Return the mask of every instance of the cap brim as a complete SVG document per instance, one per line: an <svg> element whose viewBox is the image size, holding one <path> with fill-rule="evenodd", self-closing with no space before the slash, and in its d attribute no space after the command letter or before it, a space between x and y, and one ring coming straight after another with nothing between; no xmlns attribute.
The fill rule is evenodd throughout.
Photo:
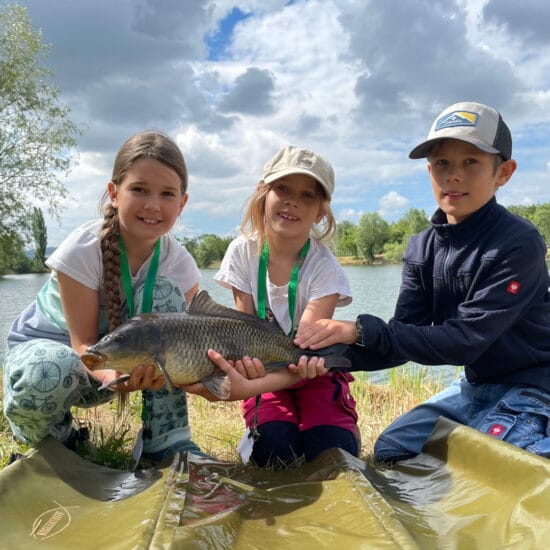
<svg viewBox="0 0 550 550"><path fill-rule="evenodd" d="M279 179L289 175L295 174L299 174L308 175L320 184L328 198L331 199L331 193L327 185L316 176L313 172L306 169L294 168L291 169L283 170L273 173L267 177L263 178L264 183L269 184Z"/></svg>
<svg viewBox="0 0 550 550"><path fill-rule="evenodd" d="M465 137L445 136L445 137L430 139L432 140L427 140L416 147L409 153L409 158L414 159L427 158L434 144L439 141L447 139L454 139L472 144L484 152L495 154L502 154L499 150L491 146L490 146L479 140L474 138Z"/></svg>

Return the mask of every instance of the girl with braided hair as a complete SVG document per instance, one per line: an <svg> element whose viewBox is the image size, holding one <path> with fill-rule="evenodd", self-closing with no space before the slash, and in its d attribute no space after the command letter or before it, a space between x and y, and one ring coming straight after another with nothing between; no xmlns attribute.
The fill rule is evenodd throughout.
<svg viewBox="0 0 550 550"><path fill-rule="evenodd" d="M90 372L78 357L105 334L136 313L152 311L183 311L198 289L200 273L190 253L169 233L187 202L187 170L181 151L171 138L159 131L144 131L131 137L123 144L116 157L111 180L101 201L103 218L83 224L72 233L46 261L52 274L35 301L14 321L8 336L8 349L3 370L4 396L4 413L16 438L34 446L49 435L73 448L80 432L74 429L70 406L90 407L110 401L116 396L139 390L143 392L143 455L154 460L160 460L178 451L200 451L192 440L188 421L186 395L180 388L171 393L166 390L163 377L156 376L154 365L137 365L129 380L114 386L115 390L100 388L118 376L113 370Z"/></svg>
<svg viewBox="0 0 550 550"><path fill-rule="evenodd" d="M192 255L169 234L187 201L187 170L181 151L169 137L158 131L145 131L130 137L116 155L112 177L101 201L103 218L82 225L69 235L45 263L53 272L36 299L15 320L8 335L8 349L3 368L4 412L15 437L34 446L50 435L74 450L83 433L73 426L71 406L93 407L140 389L143 394L143 427L137 448L150 460L160 461L178 452L201 452L190 436L185 390L212 398L199 382L168 393L162 376L156 376L154 365L136 365L129 380L113 385L114 389L103 388L118 377L116 371L109 370L90 372L80 360L80 355L107 333L137 313L183 311L197 292L200 274ZM213 349L207 354L231 379L231 399L239 399L288 386L303 378L310 378L324 373L323 358L303 358L287 370L266 374L259 360L248 357L231 365Z"/></svg>

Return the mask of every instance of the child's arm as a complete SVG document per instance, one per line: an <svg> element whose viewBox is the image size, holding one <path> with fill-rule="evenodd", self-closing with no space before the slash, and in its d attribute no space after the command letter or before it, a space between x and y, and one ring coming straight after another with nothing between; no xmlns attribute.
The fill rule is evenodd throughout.
<svg viewBox="0 0 550 550"><path fill-rule="evenodd" d="M68 329L72 347L79 355L83 354L88 346L96 343L98 339L99 295L98 291L93 290L78 282L64 273L57 271L58 284L63 311Z"/></svg>
<svg viewBox="0 0 550 550"><path fill-rule="evenodd" d="M324 359L316 357L308 359L305 355L301 357L293 372L288 369L283 368L252 379L247 378L248 374L255 377L258 369L263 370L261 363L256 359L244 358L243 363L245 376L235 367L230 364L224 357L214 350L210 349L207 356L223 371L227 374L231 382L230 401L241 400L268 392L272 392L287 388L305 378L313 378L324 374L328 371L324 368ZM219 401L220 399L207 390L202 383L181 386L184 391L202 396L210 401Z"/></svg>
<svg viewBox="0 0 550 550"><path fill-rule="evenodd" d="M99 293L85 286L62 272L57 271L58 284L62 306L69 333L72 348L80 355L84 353L89 345L95 344L98 340ZM120 392L128 392L140 389L152 389L157 390L161 388L164 382L163 377L155 376L156 370L155 365L138 365L133 371L130 379L122 383L116 385L115 389ZM84 367L90 376L103 383L108 383L117 377L116 371L107 369L93 372Z"/></svg>
<svg viewBox="0 0 550 550"><path fill-rule="evenodd" d="M300 328L309 326L321 319L328 319L332 318L338 299L338 294L332 294L319 299L313 300L309 302L300 319L298 332L300 332Z"/></svg>

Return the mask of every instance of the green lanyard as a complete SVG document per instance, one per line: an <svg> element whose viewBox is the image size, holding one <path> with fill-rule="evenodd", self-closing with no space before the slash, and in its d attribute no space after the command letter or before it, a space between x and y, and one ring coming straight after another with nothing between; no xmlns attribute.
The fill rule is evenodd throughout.
<svg viewBox="0 0 550 550"><path fill-rule="evenodd" d="M258 273L258 317L265 319L266 315L267 279L267 270L269 254L267 239L263 247L260 257ZM310 244L310 240L308 239L301 250L299 258L292 270L288 287L288 296L289 312L291 323L291 329L289 334L293 334L294 330L294 320L295 306L298 282L298 276L301 265L309 250Z"/></svg>
<svg viewBox="0 0 550 550"><path fill-rule="evenodd" d="M143 295L141 313L149 313L152 311L153 291L159 264L160 252L160 239L156 242L153 256L147 272ZM123 285L128 307L128 317L131 318L134 316L134 306L132 282L128 258L122 235L119 235L120 253L120 266Z"/></svg>
<svg viewBox="0 0 550 550"><path fill-rule="evenodd" d="M159 264L160 252L160 239L158 239L155 245L153 256L148 269L143 293L141 313L151 313L152 309L153 293L156 278ZM122 237L119 233L120 257L120 265L122 280L128 308L128 318L134 317L134 308L133 291L129 263L126 248ZM141 418L144 423L147 419L148 415L145 405L145 395L142 391L142 401Z"/></svg>

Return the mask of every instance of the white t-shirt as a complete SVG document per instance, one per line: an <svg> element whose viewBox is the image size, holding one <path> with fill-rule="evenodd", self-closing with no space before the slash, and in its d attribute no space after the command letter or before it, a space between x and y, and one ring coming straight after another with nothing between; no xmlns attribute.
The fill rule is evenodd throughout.
<svg viewBox="0 0 550 550"><path fill-rule="evenodd" d="M68 331L59 295L57 280L57 271L61 272L89 288L99 292L100 318L99 334L105 334L107 330L107 320L105 310L106 299L102 288L103 270L100 237L103 220L99 219L83 224L72 232L52 254L46 261L46 265L52 269L51 277L38 294L37 299L26 308L12 325L8 338L8 347L32 338L49 338L66 343L70 342ZM200 281L200 273L193 258L188 251L169 234L164 234L161 238L160 256L157 277L166 277L175 283L184 294ZM144 283L153 253L132 278L132 286L134 290ZM121 287L121 296L124 302L124 294Z"/></svg>
<svg viewBox="0 0 550 550"><path fill-rule="evenodd" d="M347 306L352 300L350 286L345 273L328 247L323 243L311 237L309 251L299 271L294 322L296 326L309 302L333 294L339 294L337 307ZM231 242L226 252L220 267L213 279L226 288L233 288L252 295L257 310L258 304L258 274L259 262L258 241L241 235ZM287 334L292 330L288 304L288 285L277 286L269 282L269 273L266 284L267 290L266 303L281 327Z"/></svg>

